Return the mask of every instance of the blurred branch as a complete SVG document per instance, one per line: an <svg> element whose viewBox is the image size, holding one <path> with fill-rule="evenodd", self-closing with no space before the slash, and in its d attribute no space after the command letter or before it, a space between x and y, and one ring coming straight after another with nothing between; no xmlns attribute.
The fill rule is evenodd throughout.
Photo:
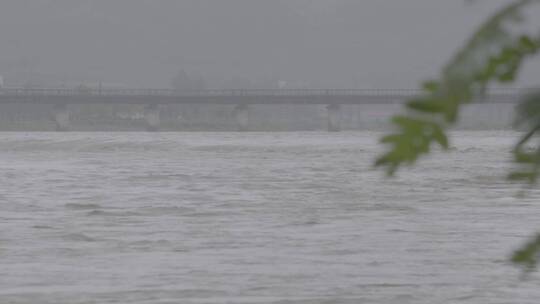
<svg viewBox="0 0 540 304"><path fill-rule="evenodd" d="M449 125L455 124L461 106L485 94L488 85L494 83L509 83L514 81L525 59L538 53L540 49L540 36L530 36L524 32L518 33L510 26L522 24L523 20L521 13L523 8L534 3L540 3L540 0L518 0L509 4L485 22L466 44L443 69L439 80L426 82L423 86L424 95L409 101L406 105L407 114L394 117L392 122L397 128L396 132L382 138L381 142L390 146L389 151L377 159L376 166L384 167L388 175L393 175L402 165L415 163L421 155L429 153L433 144L437 144L447 150L449 145L445 130ZM531 146L531 141L540 131L540 91L523 98L517 110L517 124L528 128L527 133L523 136L514 149L515 162L520 168L509 175L510 180L524 181L535 184L540 175L540 144ZM514 263L525 267L526 271L535 270L540 252L540 236L537 237L515 253L512 259Z"/></svg>
<svg viewBox="0 0 540 304"><path fill-rule="evenodd" d="M524 246L519 250L515 252L512 258L513 262L522 266L529 272L535 269L537 264L540 251L540 234Z"/></svg>
<svg viewBox="0 0 540 304"><path fill-rule="evenodd" d="M414 163L421 155L429 153L432 144L438 144L446 150L449 146L447 137L444 131L448 126L456 122L461 104L470 103L475 97L484 95L488 84L493 83L508 83L514 81L523 61L528 57L537 53L540 48L540 37L531 37L524 33L516 34L514 29L510 29L511 25L521 24L523 20L520 13L524 7L533 3L540 3L540 0L521 0L516 1L502 9L483 24L480 28L446 66L442 72L439 80L429 81L423 84L424 95L408 102L406 106L407 114L394 117L393 123L397 128L397 132L381 139L382 143L388 144L390 148L388 152L377 159L376 166L385 167L388 174L393 175L400 166Z"/></svg>

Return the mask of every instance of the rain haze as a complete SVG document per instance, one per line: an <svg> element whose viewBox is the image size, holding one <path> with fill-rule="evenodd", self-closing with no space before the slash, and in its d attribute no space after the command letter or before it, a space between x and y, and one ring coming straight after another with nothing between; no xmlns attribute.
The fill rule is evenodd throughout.
<svg viewBox="0 0 540 304"><path fill-rule="evenodd" d="M537 303L540 293L538 272L531 272L524 281L521 269L508 261L510 254L538 229L540 191L505 180L512 165L512 148L526 127L516 125L516 105L539 86L540 58L527 60L513 83L495 84L463 105L457 122L448 131L451 142L445 153L434 147L434 154L388 178L373 163L389 148L378 140L396 129L390 122L395 113L406 113L404 102L430 93L420 89L423 81L446 76L440 72L484 21L511 1L379 0L0 0L0 304L174 303ZM525 26L514 29L540 38L539 3L524 8ZM493 43L485 47L492 56L497 45Z"/></svg>
<svg viewBox="0 0 540 304"><path fill-rule="evenodd" d="M506 1L477 1L467 5L464 1L424 0L390 1L358 0L278 0L274 1L258 0L160 0L156 1L130 0L105 1L53 0L30 1L2 0L0 14L0 33L3 40L0 57L0 71L6 80L22 81L31 74L58 81L100 81L117 83L132 87L168 87L173 76L181 69L204 76L211 88L230 86L232 81L252 82L254 86L268 87L281 80L316 88L414 88L422 80L436 75L439 69L456 49L461 46L470 33L487 15Z"/></svg>

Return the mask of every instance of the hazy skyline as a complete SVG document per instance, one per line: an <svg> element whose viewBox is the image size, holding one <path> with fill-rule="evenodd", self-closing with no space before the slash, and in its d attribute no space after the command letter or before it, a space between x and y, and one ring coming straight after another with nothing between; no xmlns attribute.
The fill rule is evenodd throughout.
<svg viewBox="0 0 540 304"><path fill-rule="evenodd" d="M4 0L0 6L0 74L8 81L39 76L53 81L80 82L101 81L139 87L167 87L175 74L181 69L204 77L210 87L232 86L247 81L255 83L276 83L280 80L312 87L361 88L414 88L419 81L435 75L456 48L461 46L472 30L495 8L506 1L482 1L468 6L465 1L425 0L392 1L388 0L219 0L154 0L52 0L34 1ZM540 75L537 63L524 72L520 86L535 84Z"/></svg>

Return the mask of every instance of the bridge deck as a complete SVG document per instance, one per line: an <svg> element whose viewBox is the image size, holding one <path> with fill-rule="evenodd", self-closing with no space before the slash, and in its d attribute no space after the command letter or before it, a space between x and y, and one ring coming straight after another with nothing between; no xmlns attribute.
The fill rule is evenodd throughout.
<svg viewBox="0 0 540 304"><path fill-rule="evenodd" d="M240 104L322 104L326 105L337 104L392 104L401 103L415 96L419 96L422 92L418 90L338 90L334 89L284 90L216 90L182 91L155 89L116 89L112 90L88 89L4 89L0 90L0 104L26 103L41 104L229 104L233 105ZM518 101L520 96L530 91L525 89L492 90L487 97L477 102L512 103Z"/></svg>

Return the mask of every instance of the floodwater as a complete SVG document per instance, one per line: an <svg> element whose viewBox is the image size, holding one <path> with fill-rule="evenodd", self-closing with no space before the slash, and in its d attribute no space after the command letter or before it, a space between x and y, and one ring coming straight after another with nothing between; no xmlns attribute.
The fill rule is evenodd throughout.
<svg viewBox="0 0 540 304"><path fill-rule="evenodd" d="M538 303L540 296L539 275L533 275L526 281L521 281L520 271L506 261L513 250L540 228L540 192L532 188L521 195L522 186L507 184L503 179L510 165L510 147L518 134L511 132L454 132L453 150L421 161L418 167L402 171L397 179L385 180L381 172L371 168L374 157L382 148L376 143L380 133L362 132L322 133L0 133L0 303L280 303Z"/></svg>

